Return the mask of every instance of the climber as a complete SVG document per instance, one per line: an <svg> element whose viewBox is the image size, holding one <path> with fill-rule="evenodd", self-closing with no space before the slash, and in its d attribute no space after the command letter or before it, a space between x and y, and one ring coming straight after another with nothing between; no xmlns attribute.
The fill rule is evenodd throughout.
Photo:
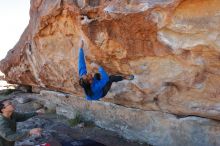
<svg viewBox="0 0 220 146"><path fill-rule="evenodd" d="M84 42L82 39L81 44L79 50L78 66L79 76L80 77L79 82L80 86L84 89L86 95L86 99L89 100L98 100L106 95L110 89L113 82L116 82L124 80L124 79L129 80L133 80L135 76L131 75L121 76L112 75L108 76L108 75L102 67L97 65L98 64L92 63L91 65L93 68L98 70L99 72L100 73L95 73L93 77L91 73L87 73L86 65L84 57L84 52L83 50Z"/></svg>
<svg viewBox="0 0 220 146"><path fill-rule="evenodd" d="M41 134L42 129L40 128L36 128L32 129L29 131L21 131L17 132L16 129L16 122L19 122L24 121L34 116L45 113L44 112L44 110L39 110L35 112L31 113L21 113L15 112L15 109L13 105L10 100L4 100L0 101L0 146L14 146L15 141L20 140L27 137L27 136L36 135L40 136Z"/></svg>

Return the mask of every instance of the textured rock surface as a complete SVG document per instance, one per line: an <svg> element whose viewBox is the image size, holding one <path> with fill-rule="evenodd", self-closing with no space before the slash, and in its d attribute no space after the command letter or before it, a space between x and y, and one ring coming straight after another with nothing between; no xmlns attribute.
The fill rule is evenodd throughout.
<svg viewBox="0 0 220 146"><path fill-rule="evenodd" d="M87 102L82 98L77 98L69 95L56 92L48 91L41 91L41 97L44 102L46 106L51 106L51 104L57 105L56 109L58 113L64 115L69 118L74 118L76 114L84 115L84 118L94 121L97 125L106 129L117 132L124 137L128 139L134 140L138 140L142 142L146 142L155 146L218 146L220 143L220 133L219 122L214 121L203 118L191 116L187 117L178 117L170 114L154 111L146 111L138 109L130 108L100 101Z"/></svg>
<svg viewBox="0 0 220 146"><path fill-rule="evenodd" d="M84 126L82 126L70 124L68 119L63 116L55 114L55 111L48 109L45 114L38 116L33 117L25 121L17 123L17 131L27 131L33 128L39 128L39 127L43 129L41 136L31 136L16 142L15 146L36 146L46 142L50 142L51 146L61 146L51 141L55 141L59 143L67 141L74 141L73 146L77 146L81 145L78 140L88 139L102 143L108 146L126 146L124 145L133 146L151 146L143 142L142 144L136 142L132 142L122 138L122 137L115 132L109 131L96 126L92 123L87 121L82 120L80 124ZM6 96L4 94L4 99L12 99L12 102L18 112L28 112L35 111L42 107L42 101L39 100L41 96L38 94L29 93L25 93L21 91L16 91ZM18 98L30 98L33 100L23 104L20 104L16 99ZM2 95L0 92L0 96Z"/></svg>
<svg viewBox="0 0 220 146"><path fill-rule="evenodd" d="M220 17L220 0L214 0L115 0L32 0L30 12L31 19L27 28L14 48L10 51L5 59L1 61L0 70L4 72L8 81L21 84L35 86L39 86L60 91L68 92L78 96L83 96L83 92L78 83L77 65L79 41L82 37L85 41L85 53L88 64L94 61L103 66L111 74L117 73L122 74L135 74L135 80L131 82L124 81L113 85L112 89L104 100L110 102L144 110L160 111L178 115L194 115L214 119L220 119L220 48L220 37L219 33ZM28 39L31 43L31 50L25 43Z"/></svg>

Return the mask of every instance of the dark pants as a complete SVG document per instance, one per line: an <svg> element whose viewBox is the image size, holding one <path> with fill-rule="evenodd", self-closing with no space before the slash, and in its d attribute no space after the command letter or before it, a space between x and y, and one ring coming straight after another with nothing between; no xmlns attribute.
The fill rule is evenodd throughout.
<svg viewBox="0 0 220 146"><path fill-rule="evenodd" d="M103 93L102 97L106 96L106 95L110 89L113 82L123 81L121 80L125 79L121 76L111 75L110 77L109 75L109 80L103 88Z"/></svg>

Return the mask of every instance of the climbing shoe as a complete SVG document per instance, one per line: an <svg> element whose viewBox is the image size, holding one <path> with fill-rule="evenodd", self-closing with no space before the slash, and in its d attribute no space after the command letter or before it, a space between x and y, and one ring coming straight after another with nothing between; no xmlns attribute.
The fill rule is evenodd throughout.
<svg viewBox="0 0 220 146"><path fill-rule="evenodd" d="M134 78L134 75L127 75L129 76L125 76L124 79L131 80L135 79Z"/></svg>

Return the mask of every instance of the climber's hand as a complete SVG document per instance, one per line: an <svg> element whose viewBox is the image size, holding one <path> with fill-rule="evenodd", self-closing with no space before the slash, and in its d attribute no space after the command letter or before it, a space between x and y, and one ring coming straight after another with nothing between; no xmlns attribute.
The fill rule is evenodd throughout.
<svg viewBox="0 0 220 146"><path fill-rule="evenodd" d="M84 46L84 42L81 38L80 47L81 48L85 47Z"/></svg>

